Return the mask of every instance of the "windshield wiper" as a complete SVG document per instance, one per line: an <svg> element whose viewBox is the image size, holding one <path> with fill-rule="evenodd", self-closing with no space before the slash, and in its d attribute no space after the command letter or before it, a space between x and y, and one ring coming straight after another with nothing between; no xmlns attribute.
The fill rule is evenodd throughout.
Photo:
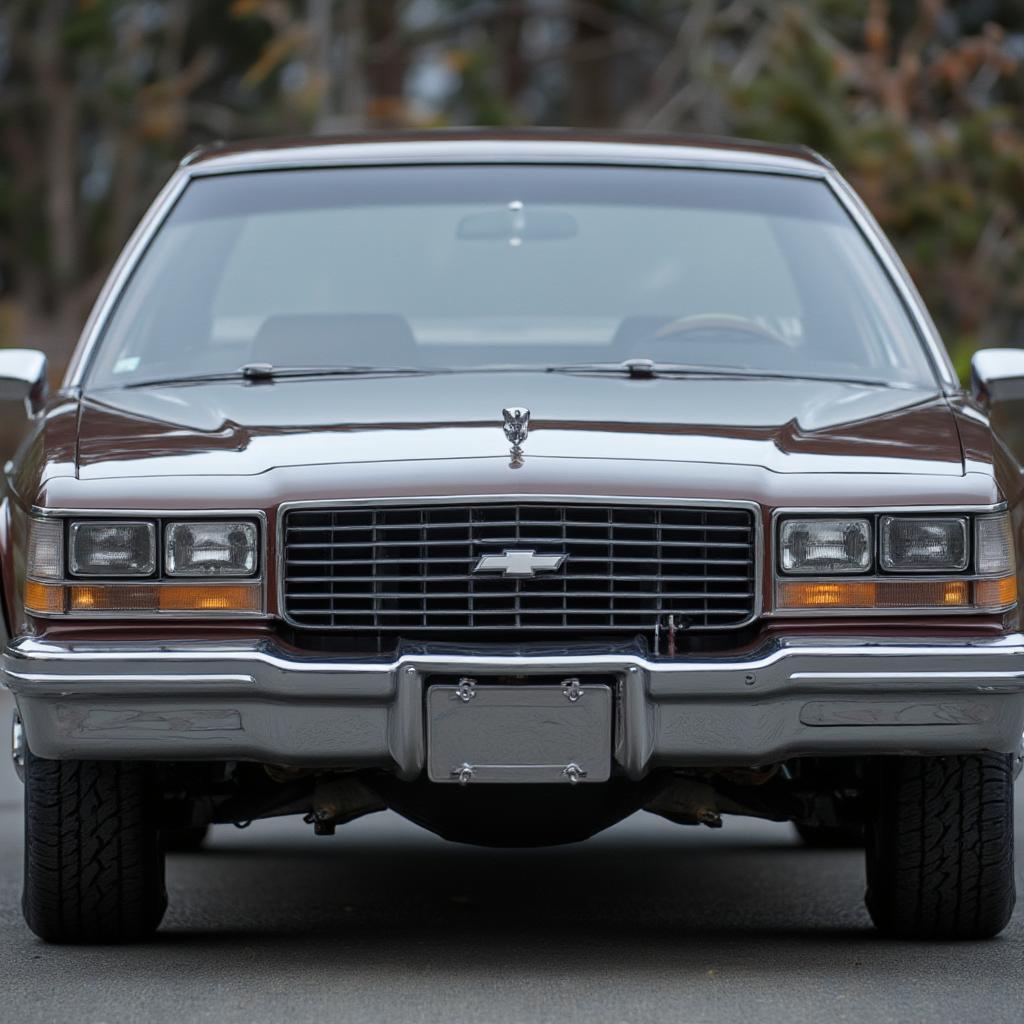
<svg viewBox="0 0 1024 1024"><path fill-rule="evenodd" d="M885 381L868 378L763 370L749 370L736 367L656 362L649 359L631 359L620 363L583 363L547 367L546 371L551 373L608 374L625 375L634 379L648 379L662 377L712 377L717 378L802 380L857 384L888 388L915 389L915 385L897 381Z"/></svg>
<svg viewBox="0 0 1024 1024"><path fill-rule="evenodd" d="M244 365L236 370L135 381L124 384L125 389L223 381L272 381L278 379L309 377L346 377L378 375L418 375L448 372L444 369L361 365L321 367L291 366L277 367L267 363L254 363Z"/></svg>

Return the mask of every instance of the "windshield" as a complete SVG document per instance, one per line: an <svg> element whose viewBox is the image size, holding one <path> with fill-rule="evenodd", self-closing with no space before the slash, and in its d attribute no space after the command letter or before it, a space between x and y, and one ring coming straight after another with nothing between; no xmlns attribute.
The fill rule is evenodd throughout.
<svg viewBox="0 0 1024 1024"><path fill-rule="evenodd" d="M934 387L934 376L905 310L866 242L823 181L743 172L616 167L475 165L271 171L198 178L190 184L149 247L117 304L88 373L93 388L230 372L254 363L272 367L398 367L423 370L553 366L644 359L692 366L871 380Z"/></svg>

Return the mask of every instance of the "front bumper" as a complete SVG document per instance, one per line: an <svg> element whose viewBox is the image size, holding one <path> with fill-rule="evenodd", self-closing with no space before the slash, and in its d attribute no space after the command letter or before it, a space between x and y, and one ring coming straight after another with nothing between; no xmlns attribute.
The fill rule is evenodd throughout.
<svg viewBox="0 0 1024 1024"><path fill-rule="evenodd" d="M699 657L660 662L634 655L413 653L388 661L294 654L270 642L55 643L22 637L5 647L2 680L14 692L30 749L41 757L62 759L249 760L273 763L383 768L409 780L421 776L426 760L424 689L429 676L578 676L614 677L616 693L614 760L621 772L635 780L660 767L765 764L796 756L959 753L986 750L1017 754L1024 725L1024 634L988 640L876 640L860 642L777 638L753 657L739 659Z"/></svg>

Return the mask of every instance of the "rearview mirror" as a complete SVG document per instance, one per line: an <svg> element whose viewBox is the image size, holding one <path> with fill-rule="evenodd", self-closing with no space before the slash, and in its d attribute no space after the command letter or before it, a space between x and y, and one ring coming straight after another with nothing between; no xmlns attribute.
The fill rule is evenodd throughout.
<svg viewBox="0 0 1024 1024"><path fill-rule="evenodd" d="M525 210L522 203L512 202L503 210L470 214L460 220L457 227L457 239L471 241L500 241L515 245L525 242L566 240L575 237L578 232L577 220L570 214L556 210L537 209Z"/></svg>
<svg viewBox="0 0 1024 1024"><path fill-rule="evenodd" d="M1024 399L1024 349L1014 348L982 349L974 354L971 365L971 394L982 406L989 408L994 402L1019 400Z"/></svg>
<svg viewBox="0 0 1024 1024"><path fill-rule="evenodd" d="M29 414L34 415L40 410L47 394L47 362L45 354L37 350L23 349L0 349L0 401L19 401L23 402Z"/></svg>

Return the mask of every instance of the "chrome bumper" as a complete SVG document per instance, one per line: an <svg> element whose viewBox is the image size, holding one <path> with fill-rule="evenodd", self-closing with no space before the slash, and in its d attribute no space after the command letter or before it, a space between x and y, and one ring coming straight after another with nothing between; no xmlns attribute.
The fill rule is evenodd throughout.
<svg viewBox="0 0 1024 1024"><path fill-rule="evenodd" d="M857 643L780 639L749 659L697 658L658 662L631 655L480 656L471 653L407 655L393 662L291 654L271 643L54 644L25 637L7 645L3 657L3 682L14 692L30 748L41 757L176 760L257 760L262 762L384 768L410 780L422 774L425 762L424 689L428 676L586 675L613 676L617 682L614 760L627 777L640 778L657 767L762 764L797 756L896 753L1018 752L1024 724L1024 634L990 640L929 642L892 640Z"/></svg>

